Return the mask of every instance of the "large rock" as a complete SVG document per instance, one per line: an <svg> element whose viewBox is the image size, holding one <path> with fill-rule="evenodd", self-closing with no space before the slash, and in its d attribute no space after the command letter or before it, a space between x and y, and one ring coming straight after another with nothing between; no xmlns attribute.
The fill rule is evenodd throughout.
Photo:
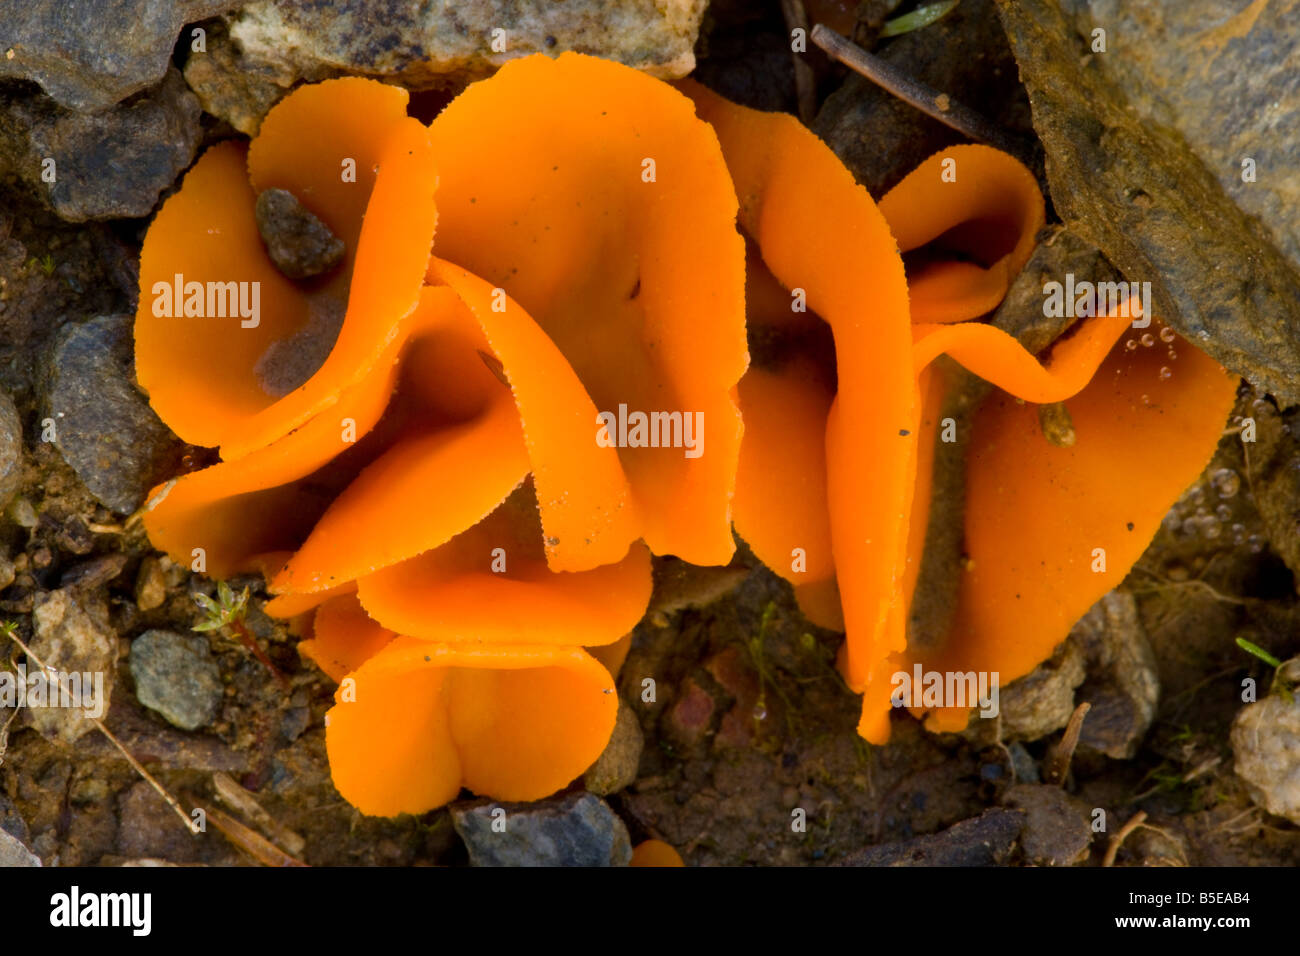
<svg viewBox="0 0 1300 956"><path fill-rule="evenodd" d="M1065 222L1100 249L1128 280L1151 282L1155 313L1221 363L1293 404L1300 395L1300 263L1296 258L1296 186L1300 155L1294 137L1279 134L1300 110L1297 63L1296 0L1251 4L1230 17L1215 0L1168 4L1150 0L1121 4L1107 0L998 0L998 7L1030 97L1035 127L1047 153L1047 172L1054 208ZM1092 52L1094 29L1107 30L1107 52ZM1255 183L1241 182L1245 157L1256 160ZM1271 193L1251 193L1264 182ZM1266 209L1273 228L1260 224Z"/></svg>
<svg viewBox="0 0 1300 956"><path fill-rule="evenodd" d="M1008 861L1016 850L1026 819L1026 813L1017 809L992 808L977 817L961 821L941 832L866 848L843 859L839 865L870 867L950 866L967 867L1000 865Z"/></svg>
<svg viewBox="0 0 1300 956"><path fill-rule="evenodd" d="M1095 29L1104 27L1120 55L1096 55L1094 66L1122 87L1129 104L1143 117L1157 118L1178 130L1190 149L1214 176L1230 199L1265 226L1274 244L1300 267L1300 141L1294 134L1300 127L1300 37L1295 28L1300 19L1300 0L1224 3L1219 0L1187 0L1172 4L1162 0L1064 0L1062 7L1078 35L1090 36ZM1254 159L1257 173L1251 183L1242 179L1244 157Z"/></svg>
<svg viewBox="0 0 1300 956"><path fill-rule="evenodd" d="M416 4L398 0L342 0L329 4L284 3L273 0L255 0L229 19L230 34L251 68L275 70L283 86L297 79L315 80L342 72L359 73L398 81L413 88L445 86L448 82L487 76L507 60L537 52L552 53L573 50L623 62L658 76L676 78L691 72L695 63L693 48L707 0L567 0L563 3L521 4L514 0L488 0L472 4ZM504 31L505 52L491 49L495 30Z"/></svg>
<svg viewBox="0 0 1300 956"><path fill-rule="evenodd" d="M180 445L128 378L132 343L132 316L102 316L66 328L57 338L47 365L42 416L53 419L57 447L88 489L102 504L123 515L135 512L153 485L176 469L180 456Z"/></svg>
<svg viewBox="0 0 1300 956"><path fill-rule="evenodd" d="M451 806L454 827L468 848L471 863L476 866L624 866L630 861L632 849L625 825L601 799L589 793L575 792L547 800L524 804L505 804L484 799Z"/></svg>
<svg viewBox="0 0 1300 956"><path fill-rule="evenodd" d="M32 80L61 105L79 111L103 110L158 82L167 71L181 25L236 8L241 0L0 0L0 77Z"/></svg>
<svg viewBox="0 0 1300 956"><path fill-rule="evenodd" d="M200 138L200 106L177 70L171 69L158 87L128 103L94 114L79 113L58 106L39 94L9 93L0 96L0 171L8 170L23 180L61 217L70 221L148 216L161 194L193 160Z"/></svg>

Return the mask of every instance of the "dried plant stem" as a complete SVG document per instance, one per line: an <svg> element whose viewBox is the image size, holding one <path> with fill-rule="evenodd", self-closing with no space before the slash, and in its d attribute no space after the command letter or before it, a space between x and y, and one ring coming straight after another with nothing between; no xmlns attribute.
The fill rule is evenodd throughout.
<svg viewBox="0 0 1300 956"><path fill-rule="evenodd" d="M288 853L263 836L233 817L213 806L207 805L187 793L187 798L192 801L230 842L261 864L268 867L306 867L308 864Z"/></svg>
<svg viewBox="0 0 1300 956"><path fill-rule="evenodd" d="M805 125L810 125L813 121L816 111L816 100L815 79L811 66L801 54L792 50L792 55L799 116ZM782 11L788 32L800 29L808 33L808 19L802 0L781 0Z"/></svg>
<svg viewBox="0 0 1300 956"><path fill-rule="evenodd" d="M823 24L812 27L810 38L830 56L932 118L972 139L996 147L1023 159L1028 152L1024 144L973 110L909 76L890 63L866 51Z"/></svg>
<svg viewBox="0 0 1300 956"><path fill-rule="evenodd" d="M268 671L272 675L283 690L288 691L290 687L287 679L274 665L257 644L256 640L241 620L231 621L229 626L240 642Z"/></svg>
<svg viewBox="0 0 1300 956"><path fill-rule="evenodd" d="M1077 746L1084 719L1091 706L1087 701L1077 706L1070 718L1063 735L1048 763L1045 776L1047 784L1063 785L1068 774L1073 754Z"/></svg>
<svg viewBox="0 0 1300 956"><path fill-rule="evenodd" d="M1128 836L1142 825L1148 817L1145 811L1140 811L1128 821L1109 840L1103 860L1102 867L1109 867L1113 866L1119 850Z"/></svg>

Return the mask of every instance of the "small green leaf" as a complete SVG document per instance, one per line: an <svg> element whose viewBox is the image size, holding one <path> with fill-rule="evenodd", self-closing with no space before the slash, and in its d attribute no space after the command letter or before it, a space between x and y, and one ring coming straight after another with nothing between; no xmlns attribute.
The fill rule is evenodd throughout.
<svg viewBox="0 0 1300 956"><path fill-rule="evenodd" d="M923 28L936 22L951 12L958 4L958 0L940 0L942 1L920 7L908 13L885 22L879 35L883 38L897 36Z"/></svg>
<svg viewBox="0 0 1300 956"><path fill-rule="evenodd" d="M1238 637L1234 641L1239 647L1275 669L1281 667L1282 662L1264 649L1253 643L1243 638Z"/></svg>

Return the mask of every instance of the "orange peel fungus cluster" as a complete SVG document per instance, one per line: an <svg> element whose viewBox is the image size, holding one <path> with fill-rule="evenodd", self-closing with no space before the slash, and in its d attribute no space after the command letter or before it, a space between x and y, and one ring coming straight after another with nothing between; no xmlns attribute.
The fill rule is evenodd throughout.
<svg viewBox="0 0 1300 956"><path fill-rule="evenodd" d="M1044 214L1036 182L1014 159L982 146L957 147L927 161L876 205L827 147L791 117L739 108L689 81L675 87L609 61L570 54L520 58L467 89L427 125L407 115L407 93L369 79L340 79L298 89L270 112L253 142L210 147L155 218L142 251L136 371L158 414L188 443L217 448L221 461L155 488L143 521L156 547L215 577L261 569L275 597L265 608L305 633L301 649L341 684L325 735L338 791L366 814L422 812L452 800L462 787L503 800L533 800L562 788L594 762L610 737L618 705L612 676L650 599L652 553L712 566L732 559L732 526L765 564L790 581L811 620L847 632L842 671L864 700L860 733L874 742L888 737L889 674L911 666L996 669L1008 681L1048 656L1072 623L1136 561L1166 507L1206 463L1231 401L1232 379L1181 339L1176 374L1151 385L1153 352L1123 347L1129 316L1087 318L1040 363L1010 336L983 322L1027 259ZM948 641L910 649L907 621L929 511L931 463L944 384L930 362L945 353L996 386L967 439L967 564ZM343 263L325 276L293 282L267 256L254 211L258 194L284 188L345 243ZM1016 402L1066 402L1079 438L1069 449L1045 443L1032 407ZM932 712L935 726L960 726L962 709ZM1104 575L1088 568L1095 547L1111 554Z"/></svg>
<svg viewBox="0 0 1300 956"><path fill-rule="evenodd" d="M651 550L703 564L727 563L734 550L729 513L742 426L732 393L747 364L743 307L743 245L734 228L735 196L714 134L674 88L617 64L575 55L516 61L454 100L429 127L408 116L405 90L360 78L300 88L270 112L250 147L228 142L208 149L159 213L144 243L136 337L138 378L160 414L185 441L219 448L220 463L176 479L154 493L144 522L156 546L216 577L263 568L275 595L267 613L307 622L303 650L342 684L326 725L331 770L340 794L369 815L418 812L443 804L465 787L500 799L533 800L561 788L595 761L612 731L618 704L610 671L584 648L614 648L644 614L651 593ZM263 245L253 211L257 194L271 186L287 190L346 244L345 260L334 273L297 284L278 274ZM669 447L600 433L598 414L663 411ZM206 308L214 284L259 282L261 312L254 322ZM196 296L193 309L158 307L158 296Z"/></svg>

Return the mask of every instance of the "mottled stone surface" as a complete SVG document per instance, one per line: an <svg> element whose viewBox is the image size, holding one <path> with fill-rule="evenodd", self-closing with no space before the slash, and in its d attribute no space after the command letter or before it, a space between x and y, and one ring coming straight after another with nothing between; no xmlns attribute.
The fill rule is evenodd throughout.
<svg viewBox="0 0 1300 956"><path fill-rule="evenodd" d="M289 191L281 188L269 188L258 194L255 207L258 229L270 257L278 269L289 278L302 279L320 275L332 270L342 262L345 252L345 243L336 236Z"/></svg>
<svg viewBox="0 0 1300 956"><path fill-rule="evenodd" d="M1224 365L1292 404L1300 393L1300 275L1288 235L1294 236L1295 203L1271 200L1282 212L1271 229L1251 213L1269 204L1269 196L1256 196L1243 208L1224 161L1242 143L1221 124L1280 124L1295 111L1296 34L1269 25L1295 19L1295 3L1252 4L1258 16L1251 26L1208 0L1178 4L1136 3L1146 20L1110 21L1108 53L1096 53L1066 11L1082 10L1081 0L997 0L1030 99L1036 129L1047 152L1047 174L1056 211L1078 233L1098 247L1129 281L1151 281L1156 314ZM1300 150L1281 125L1241 135L1272 151L1265 176L1277 184L1282 152L1300 161ZM1231 67L1249 76L1256 58L1272 59L1290 77L1271 88L1263 78L1237 80L1250 85L1248 101L1236 100L1246 89L1218 84ZM1175 110L1163 105L1170 97L1178 103L1184 67L1154 67L1157 45L1160 63L1188 56L1187 70L1196 71L1198 93ZM1139 77L1113 69L1114 60L1129 57L1131 49L1153 72ZM1217 144L1201 154L1195 143L1202 134ZM1240 178L1241 157L1232 160ZM1183 39L1167 45L1170 33Z"/></svg>
<svg viewBox="0 0 1300 956"><path fill-rule="evenodd" d="M49 738L71 743L95 729L85 715L86 710L99 711L93 715L102 718L107 714L115 680L117 653L116 636L110 624L107 605L102 595L88 594L70 588L41 594L36 601L32 616L34 634L30 647L44 665L59 672L60 679L73 673L80 674L79 683L67 685L70 691L81 685L82 699L70 701L81 707L27 707L24 713L28 724ZM30 659L27 663L29 676L36 671L36 664Z"/></svg>
<svg viewBox="0 0 1300 956"><path fill-rule="evenodd" d="M0 78L28 79L40 85L48 95L67 108L83 112L103 110L160 81L168 69L181 25L239 7L240 0L0 0Z"/></svg>
<svg viewBox="0 0 1300 956"><path fill-rule="evenodd" d="M23 449L22 442L22 426L17 410L7 392L0 390L0 509L4 508L18 491L22 476Z"/></svg>
<svg viewBox="0 0 1300 956"><path fill-rule="evenodd" d="M131 316L102 316L65 329L54 344L44 385L44 415L53 420L58 449L89 490L101 503L121 514L130 514L139 507L150 487L177 467L180 446L127 376L131 349Z"/></svg>
<svg viewBox="0 0 1300 956"><path fill-rule="evenodd" d="M510 804L483 800L453 805L451 809L453 824L468 848L471 863L476 866L623 866L631 860L631 845L625 825L601 799L589 793L576 792L534 803Z"/></svg>
<svg viewBox="0 0 1300 956"><path fill-rule="evenodd" d="M995 808L986 811L977 817L962 821L936 834L920 836L913 839L878 845L845 857L840 865L872 867L923 866L991 866L1007 862L1013 854L1025 822L1026 813L1020 810Z"/></svg>
<svg viewBox="0 0 1300 956"><path fill-rule="evenodd" d="M231 36L252 68L274 72L285 87L297 79L316 80L345 71L395 80L414 88L439 86L488 75L507 60L537 52L556 54L569 49L615 60L663 77L682 77L694 67L694 43L706 0L567 0L563 3L525 4L504 0L467 4L414 4L397 0L345 0L330 4L283 3L257 0L229 19Z"/></svg>
<svg viewBox="0 0 1300 956"><path fill-rule="evenodd" d="M1300 703L1274 694L1242 708L1233 724L1230 739L1234 755L1236 774L1245 782L1254 802L1270 813L1300 824Z"/></svg>
<svg viewBox="0 0 1300 956"><path fill-rule="evenodd" d="M163 193L193 160L200 140L200 106L176 69L170 69L160 85L133 100L98 113L81 113L57 106L49 98L35 93L0 93L0 171L9 171L28 184L37 195L64 220L74 221L147 216Z"/></svg>
<svg viewBox="0 0 1300 956"><path fill-rule="evenodd" d="M220 708L223 692L219 666L212 657L207 639L199 635L187 635L165 630L149 630L131 643L130 668L138 699L143 705L160 714L173 725L184 730L196 730L211 722Z"/></svg>

